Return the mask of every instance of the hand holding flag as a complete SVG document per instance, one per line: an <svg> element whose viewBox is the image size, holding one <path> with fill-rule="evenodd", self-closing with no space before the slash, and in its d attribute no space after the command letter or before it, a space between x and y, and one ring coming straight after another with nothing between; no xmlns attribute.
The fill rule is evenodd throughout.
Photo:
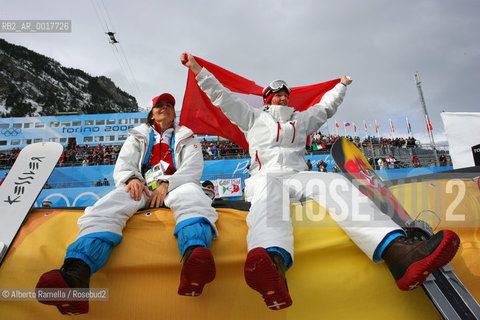
<svg viewBox="0 0 480 320"><path fill-rule="evenodd" d="M242 77L221 67L185 52L180 55L180 62L192 71L188 74L186 87L180 119L180 125L186 125L197 134L204 134L221 136L234 142L246 150L248 150L248 144L242 131L225 116L220 109L214 106L204 92L199 88L195 77L204 67L215 76L215 77L221 84L253 107L263 107L262 91L264 87L258 86L255 82ZM320 102L323 95L342 80L336 79L327 82L306 86L291 88L291 92L289 96L289 105L297 111L303 111ZM351 79L347 79L347 83L351 83Z"/></svg>
<svg viewBox="0 0 480 320"><path fill-rule="evenodd" d="M198 74L201 70L202 68L191 54L184 52L183 54L182 52L180 59L182 64L184 65L191 70L194 74Z"/></svg>
<svg viewBox="0 0 480 320"><path fill-rule="evenodd" d="M352 79L350 76L343 75L341 78L341 81L340 81L342 84L349 85L351 84L353 80Z"/></svg>
<svg viewBox="0 0 480 320"><path fill-rule="evenodd" d="M188 54L186 53L182 53L181 57L181 61L184 66L188 61Z"/></svg>

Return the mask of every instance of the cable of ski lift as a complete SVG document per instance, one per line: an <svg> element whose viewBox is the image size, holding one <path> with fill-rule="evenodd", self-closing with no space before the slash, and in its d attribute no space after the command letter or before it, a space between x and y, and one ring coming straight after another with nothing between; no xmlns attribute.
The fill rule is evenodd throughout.
<svg viewBox="0 0 480 320"><path fill-rule="evenodd" d="M102 27L104 32L109 38L112 45L112 51L123 73L130 91L132 93L136 92L137 96L141 97L142 93L139 87L132 69L121 44L115 37L115 32L110 30L115 30L111 19L105 4L103 0L91 0L92 5ZM120 50L116 47L119 46Z"/></svg>

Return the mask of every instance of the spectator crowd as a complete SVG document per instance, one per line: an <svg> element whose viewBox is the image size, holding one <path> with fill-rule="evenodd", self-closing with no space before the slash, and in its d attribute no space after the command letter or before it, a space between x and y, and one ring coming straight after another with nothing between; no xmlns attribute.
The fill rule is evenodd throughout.
<svg viewBox="0 0 480 320"><path fill-rule="evenodd" d="M101 145L95 146L74 144L68 146L63 153L59 161L59 166L81 166L104 165L114 165L121 147L120 145ZM229 158L248 158L249 154L235 143L228 140L209 141L204 138L201 142L204 160L215 160ZM349 136L347 138L360 148L361 146L366 147L371 145L382 148L391 147L401 148L414 147L417 145L417 141L414 137L402 138L387 138L367 137L363 139ZM332 145L341 136L331 135L327 135L319 132L311 135L307 141L306 152L324 151L328 152ZM0 153L0 168L8 168L12 166L20 150L18 147L14 149ZM418 167L418 162L414 164Z"/></svg>
<svg viewBox="0 0 480 320"><path fill-rule="evenodd" d="M201 142L204 160L213 160L225 158L239 158L248 157L248 153L243 149L233 142L228 140L220 141L208 141L204 138Z"/></svg>
<svg viewBox="0 0 480 320"><path fill-rule="evenodd" d="M400 148L412 148L417 146L417 140L413 137L403 138L395 138L373 137L369 136L364 138L347 136L346 138L354 143L359 149L361 146L366 147L371 145L371 144L380 146L382 148L388 146ZM326 135L320 132L318 132L310 136L307 142L307 151L315 151L324 149L329 150L335 141L339 139L341 136L333 135Z"/></svg>
<svg viewBox="0 0 480 320"><path fill-rule="evenodd" d="M15 148L8 151L0 153L0 164L2 168L8 168L12 166L16 159L20 151L20 149L19 148Z"/></svg>
<svg viewBox="0 0 480 320"><path fill-rule="evenodd" d="M67 148L63 153L59 161L59 167L68 166L75 166L108 165L114 165L120 150L121 146L115 145L116 146L110 145L100 145L96 146L82 145L84 146L75 145L75 146Z"/></svg>

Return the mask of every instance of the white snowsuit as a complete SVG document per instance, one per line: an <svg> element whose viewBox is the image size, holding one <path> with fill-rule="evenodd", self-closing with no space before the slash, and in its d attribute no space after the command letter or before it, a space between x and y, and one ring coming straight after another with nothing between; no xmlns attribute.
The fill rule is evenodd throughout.
<svg viewBox="0 0 480 320"><path fill-rule="evenodd" d="M385 165L385 161L381 158L379 158L377 162L379 166L379 170L384 170L386 169Z"/></svg>
<svg viewBox="0 0 480 320"><path fill-rule="evenodd" d="M147 196L143 193L140 201L136 201L130 197L130 193L125 191L127 180L134 177L144 182L141 170L150 141L150 133L153 129L145 123L130 130L130 135L125 142L118 156L113 175L115 181L116 189L97 201L94 206L86 208L85 213L78 221L80 231L77 238L93 233L102 232L111 232L121 235L126 223L131 216L146 204ZM172 209L177 224L187 219L199 217L203 217L208 220L214 232L214 238L218 235L215 223L217 219L216 211L211 205L211 199L201 190L200 181L203 169L203 157L200 143L193 135L191 130L183 126L176 126L174 134L175 138L174 153L176 172L169 176L163 177L169 181L168 193L164 200L165 205Z"/></svg>
<svg viewBox="0 0 480 320"><path fill-rule="evenodd" d="M290 201L299 201L311 198L329 210L330 215L360 248L372 259L375 249L387 234L401 228L378 209L373 202L363 195L346 179L342 175L331 173L301 172L307 170L304 154L307 136L317 131L326 120L334 114L343 100L346 90L345 85L339 84L325 94L319 103L302 112L294 112L293 108L285 106L269 106L267 111L253 108L221 85L209 71L203 68L196 78L199 86L207 95L215 106L220 108L225 115L245 133L249 146L249 151L252 161L250 169L251 177L245 181L245 200L252 202L247 221L249 229L247 237L248 250L258 247L279 247L285 249L293 257L293 230L289 207ZM340 186L341 192L336 191Z"/></svg>

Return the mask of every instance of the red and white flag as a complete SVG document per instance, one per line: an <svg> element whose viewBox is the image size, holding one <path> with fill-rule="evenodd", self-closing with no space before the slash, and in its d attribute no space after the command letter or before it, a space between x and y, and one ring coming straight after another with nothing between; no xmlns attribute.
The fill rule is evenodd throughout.
<svg viewBox="0 0 480 320"><path fill-rule="evenodd" d="M409 121L408 117L406 117L407 131L407 132L409 135L412 134L412 130L411 125Z"/></svg>
<svg viewBox="0 0 480 320"><path fill-rule="evenodd" d="M429 133L433 131L433 128L429 119L428 115L426 115L426 117L427 129Z"/></svg>
<svg viewBox="0 0 480 320"><path fill-rule="evenodd" d="M391 133L394 134L395 130L394 132L394 128L393 123L391 119L389 119L390 123L390 124Z"/></svg>
<svg viewBox="0 0 480 320"><path fill-rule="evenodd" d="M194 133L221 136L234 142L246 150L248 150L248 144L242 131L235 125L222 113L220 109L215 107L203 91L199 88L193 72L189 70L180 119L180 125L184 125L192 129ZM200 58L195 57L196 61L202 66L208 69L220 82L224 87L237 94L242 99L254 107L263 107L262 92L263 88L252 81L238 75ZM289 105L293 107L298 111L302 111L318 103L326 92L332 89L341 79L336 79L326 82L307 86L297 87L292 87L289 97Z"/></svg>

